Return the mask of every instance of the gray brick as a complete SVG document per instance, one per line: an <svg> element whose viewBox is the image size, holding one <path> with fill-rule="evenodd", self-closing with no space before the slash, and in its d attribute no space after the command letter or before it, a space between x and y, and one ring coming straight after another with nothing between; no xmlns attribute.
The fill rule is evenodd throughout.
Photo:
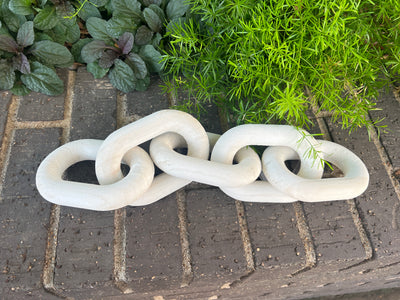
<svg viewBox="0 0 400 300"><path fill-rule="evenodd" d="M64 100L66 92L67 87L68 75L68 69L60 69L56 72L64 82L64 92L60 95L54 96L50 96L36 92L32 92L27 95L22 97L21 104L18 113L17 119L20 121L44 121L59 120L63 119L64 111Z"/></svg>
<svg viewBox="0 0 400 300"><path fill-rule="evenodd" d="M356 228L351 215L349 211L349 207L346 201L337 201L335 202L305 203L304 208L314 241L315 247L318 257L319 262L324 262L344 260L362 260L365 256L365 251L361 243L359 233Z"/></svg>
<svg viewBox="0 0 400 300"><path fill-rule="evenodd" d="M271 204L245 203L249 231L255 257L256 267L268 267L276 265L283 265L304 263L304 248L296 226L296 218L292 204Z"/></svg>
<svg viewBox="0 0 400 300"><path fill-rule="evenodd" d="M11 92L7 91L3 91L0 95L0 141L1 142L3 137L5 126L8 114L8 107L10 103L12 95Z"/></svg>
<svg viewBox="0 0 400 300"><path fill-rule="evenodd" d="M0 275L0 286L3 295L11 290L28 292L40 288L40 280L43 267L43 261L47 237L47 231L46 227L50 210L50 203L41 198L36 190L34 180L37 167L41 160L52 150L59 145L60 130L56 129L34 129L32 130L18 130L15 135L15 142L12 147L11 155L3 188L2 201L0 205L0 238L2 242L0 249L0 267L2 271Z"/></svg>
<svg viewBox="0 0 400 300"><path fill-rule="evenodd" d="M14 142L12 146L10 159L5 179L4 187L2 193L3 198L32 197L32 195L36 196L37 192L35 184L35 176L37 168L46 155L60 145L59 138L61 134L61 130L57 128L52 128L50 129L32 129L16 130Z"/></svg>
<svg viewBox="0 0 400 300"><path fill-rule="evenodd" d="M143 207L128 207L126 213L127 247L126 245L127 261L127 275L131 288L136 291L147 291L157 289L166 289L179 287L182 274L182 262L181 249L179 239L176 197L174 194L151 205Z"/></svg>
<svg viewBox="0 0 400 300"><path fill-rule="evenodd" d="M55 276L54 282L57 287L69 290L85 289L97 287L111 280L113 264L113 219L114 215L112 211L106 212L97 212L65 207L62 206L59 229Z"/></svg>
<svg viewBox="0 0 400 300"><path fill-rule="evenodd" d="M371 115L374 120L378 120L384 118L382 122L377 125L387 126L386 129L382 127L380 138L386 150L395 169L400 169L400 154L399 150L400 140L400 106L395 97L392 91L383 91L377 102L377 106L383 110L379 110L371 112Z"/></svg>
<svg viewBox="0 0 400 300"><path fill-rule="evenodd" d="M237 218L236 209L234 200L227 196L218 189L202 189L189 191L187 193L188 228L193 262L193 269L195 278L211 278L215 279L223 277L239 277L246 273L246 264L244 256L244 252Z"/></svg>
<svg viewBox="0 0 400 300"><path fill-rule="evenodd" d="M74 88L74 93L71 130L71 140L87 138L96 139L103 139L116 129L116 98L117 92L110 83L107 78L99 79L94 79L92 75L83 68L77 69L76 82Z"/></svg>
<svg viewBox="0 0 400 300"><path fill-rule="evenodd" d="M135 91L127 94L127 115L133 115L146 116L156 111L169 108L169 104L167 96L163 91L161 87L163 81L157 76L153 76L151 79L150 85L146 91Z"/></svg>
<svg viewBox="0 0 400 300"><path fill-rule="evenodd" d="M398 220L397 206L399 202L378 154L377 150L372 142L368 141L368 135L365 129L361 129L349 136L346 132L340 130L338 125L330 125L330 127L334 141L350 149L363 160L367 167L370 175L370 183L366 192L356 199L358 205L361 210L362 215L366 228L370 235L377 257L387 256L398 252L400 245L400 235L398 230L393 226Z"/></svg>

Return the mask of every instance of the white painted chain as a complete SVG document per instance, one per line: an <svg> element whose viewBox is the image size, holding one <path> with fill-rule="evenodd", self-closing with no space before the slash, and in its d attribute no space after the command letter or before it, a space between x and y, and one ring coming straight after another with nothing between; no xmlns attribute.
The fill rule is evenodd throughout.
<svg viewBox="0 0 400 300"><path fill-rule="evenodd" d="M314 202L349 199L361 195L368 186L369 174L363 162L353 153L344 147L334 143L315 139L306 132L287 125L241 125L229 130L221 136L213 133L207 133L198 121L188 114L174 110L162 110L123 127L109 135L104 141L88 139L73 141L62 146L50 153L39 166L36 176L36 184L39 192L47 200L56 204L101 211L117 209L129 205L137 206L150 204L159 200L194 181L219 187L223 192L237 200L253 202L285 203L297 201ZM63 180L63 175L68 168L79 161L95 160L96 175L100 185ZM321 159L331 162L343 172L344 176L337 178L323 178L323 164ZM293 173L284 165L286 160L300 160L300 169L297 175ZM260 159L250 145L268 146ZM311 146L320 153L321 158L316 159L307 155ZM121 162L130 166L129 173L124 177L121 171ZM150 155L138 145L150 140ZM154 177L154 164L164 172ZM187 148L187 155L176 152L176 148ZM261 173L268 180L259 180Z"/></svg>

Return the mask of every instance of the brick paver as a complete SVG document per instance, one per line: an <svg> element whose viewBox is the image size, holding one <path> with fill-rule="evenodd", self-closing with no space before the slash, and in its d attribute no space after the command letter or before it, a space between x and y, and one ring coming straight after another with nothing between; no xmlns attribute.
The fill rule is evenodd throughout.
<svg viewBox="0 0 400 300"><path fill-rule="evenodd" d="M336 124L324 123L323 118L313 132L323 131L325 136L355 152L366 164L371 175L369 189L358 198L337 202L283 204L244 203L233 200L217 188L194 183L156 203L143 207L128 207L112 212L97 212L53 205L41 198L35 187L35 173L39 164L47 154L63 143L82 138L103 139L118 127L176 103L177 99L162 92L160 78L154 77L148 91L122 94L115 90L106 79L95 80L82 68L59 71L66 85L65 93L57 97L50 97L34 93L19 98L3 91L0 96L1 167L0 236L2 243L0 250L0 285L2 297L8 299L27 296L48 299L55 297L91 298L96 297L123 299L128 294L131 299L243 299L247 296L271 299L303 299L309 297L400 286L399 267L400 262L399 207L400 194L398 178L392 176L400 167L399 145L400 131L400 104L391 90L380 98L379 105L385 110L372 112L371 116L374 120L383 117L388 130L378 138L372 133L370 142L365 128L349 135ZM70 180L96 183L93 162L82 162L70 168L65 175ZM222 133L227 126L217 108L210 105L201 121L208 131Z"/></svg>

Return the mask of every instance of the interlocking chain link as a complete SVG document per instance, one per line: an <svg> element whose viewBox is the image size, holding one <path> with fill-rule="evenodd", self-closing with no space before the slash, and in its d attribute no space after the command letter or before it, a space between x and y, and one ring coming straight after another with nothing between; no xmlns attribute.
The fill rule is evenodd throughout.
<svg viewBox="0 0 400 300"><path fill-rule="evenodd" d="M237 200L254 202L285 203L297 201L313 202L350 199L362 194L368 186L369 174L364 164L354 153L342 146L334 143L315 139L306 132L287 125L268 125L252 124L238 126L229 130L221 136L213 133L207 133L198 121L188 114L174 110L162 110L116 130L103 141L90 139L79 140L68 143L51 152L39 166L36 176L36 184L39 192L47 200L56 204L101 211L117 209L129 205L137 206L150 204L163 198L193 181L218 187L228 195ZM63 180L63 175L68 168L79 161L94 160L97 179L100 185ZM323 160L329 161L340 169L344 175L338 178L323 178ZM296 174L292 173L285 165L286 160L300 160L300 171ZM261 159L250 146L254 145L268 146L264 152ZM138 146L151 139L149 154ZM129 173L124 177L121 171L121 162L130 166ZM317 159L308 155L311 146L321 155ZM164 172L154 177L154 164ZM186 156L177 152L176 148L187 148ZM261 174L266 180L260 180Z"/></svg>

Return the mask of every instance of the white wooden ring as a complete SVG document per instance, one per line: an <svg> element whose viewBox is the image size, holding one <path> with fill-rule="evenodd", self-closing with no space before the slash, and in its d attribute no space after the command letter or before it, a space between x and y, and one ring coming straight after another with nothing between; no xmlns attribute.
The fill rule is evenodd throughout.
<svg viewBox="0 0 400 300"><path fill-rule="evenodd" d="M308 179L294 174L285 166L285 161L289 159L293 159L293 150L286 147L270 147L265 150L262 158L263 168L263 172L270 183L279 190L296 199L306 202L315 202L351 199L358 196L364 192L368 186L369 180L369 176L368 171L363 162L352 152L346 148L338 144L332 142L321 140L317 140L320 144L319 149L321 157L325 160L333 164L343 172L344 176L337 178Z"/></svg>
<svg viewBox="0 0 400 300"><path fill-rule="evenodd" d="M139 146L129 150L123 157L123 161L130 166L129 174L121 180L113 184L105 185L99 185L77 182L67 181L62 178L64 173L69 167L78 162L88 160L95 160L98 150L103 142L102 140L86 139L71 142L63 145L50 153L40 165L37 171L36 178L36 185L39 192L45 199L55 204L87 209L102 211L118 209L130 204L132 200L141 196L150 186L152 182L154 174L154 165L149 155L142 149Z"/></svg>

